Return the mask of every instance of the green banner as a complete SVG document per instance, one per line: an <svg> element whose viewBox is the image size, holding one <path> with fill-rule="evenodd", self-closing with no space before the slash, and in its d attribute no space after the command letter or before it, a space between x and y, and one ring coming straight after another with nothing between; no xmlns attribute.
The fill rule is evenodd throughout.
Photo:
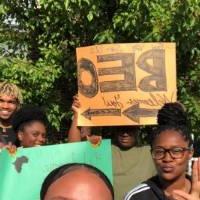
<svg viewBox="0 0 200 200"><path fill-rule="evenodd" d="M53 145L22 149L24 148L18 148L16 155L10 155L7 150L3 150L0 154L0 200L38 200L40 199L39 195L42 182L49 172L58 167L64 164L76 162L77 163L86 163L94 166L98 168L105 173L112 182L112 162L111 147L110 140L103 140L100 146L94 147L88 142L81 142L65 144Z"/></svg>

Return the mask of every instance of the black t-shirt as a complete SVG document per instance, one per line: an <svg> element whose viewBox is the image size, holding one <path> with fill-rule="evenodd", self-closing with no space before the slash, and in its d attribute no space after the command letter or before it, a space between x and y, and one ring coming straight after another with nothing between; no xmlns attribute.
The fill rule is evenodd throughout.
<svg viewBox="0 0 200 200"><path fill-rule="evenodd" d="M146 181L141 184L133 189L128 193L124 199L125 200L169 200L166 195L165 195L163 190L161 189L162 187L159 180L158 176L155 176ZM191 181L191 179L190 177L186 175L186 178Z"/></svg>
<svg viewBox="0 0 200 200"><path fill-rule="evenodd" d="M4 128L0 127L0 142L5 143L3 144L8 144L6 143L11 142L12 144L16 144L18 143L17 141L17 137L15 133L12 128Z"/></svg>

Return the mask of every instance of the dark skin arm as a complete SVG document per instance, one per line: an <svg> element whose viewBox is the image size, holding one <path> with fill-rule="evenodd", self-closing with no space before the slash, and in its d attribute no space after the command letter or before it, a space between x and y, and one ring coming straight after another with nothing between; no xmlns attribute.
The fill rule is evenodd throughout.
<svg viewBox="0 0 200 200"><path fill-rule="evenodd" d="M83 127L79 128L77 125L78 119L78 111L80 107L80 103L77 95L73 97L73 103L72 105L73 115L74 113L73 118L70 129L68 133L68 142L78 142L84 140L89 140L92 144L97 145L99 145L101 140L101 136L99 136L91 135L91 128L89 127Z"/></svg>
<svg viewBox="0 0 200 200"><path fill-rule="evenodd" d="M192 175L192 184L191 193L189 194L180 190L174 190L172 197L172 200L200 200L200 158L197 159L199 160L194 161Z"/></svg>
<svg viewBox="0 0 200 200"><path fill-rule="evenodd" d="M81 132L77 125L78 119L78 111L80 107L80 103L78 99L78 96L77 95L73 97L72 109L73 113L73 118L70 129L69 128L68 137L68 141L71 142L76 142L81 141Z"/></svg>

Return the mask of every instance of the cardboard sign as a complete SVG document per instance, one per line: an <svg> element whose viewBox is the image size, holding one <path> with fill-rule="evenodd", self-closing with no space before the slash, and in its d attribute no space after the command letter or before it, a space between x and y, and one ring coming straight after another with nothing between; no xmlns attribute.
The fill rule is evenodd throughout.
<svg viewBox="0 0 200 200"><path fill-rule="evenodd" d="M86 163L94 166L103 171L112 182L112 164L111 149L110 140L103 140L99 147L94 147L88 142L82 142L66 144L55 145L33 148L19 149L14 157L9 154L7 150L3 150L0 154L0 200L40 200L40 193L41 185L46 176L54 169L64 164L71 163Z"/></svg>
<svg viewBox="0 0 200 200"><path fill-rule="evenodd" d="M156 117L158 109L162 107L164 103L176 101L176 58L175 43L130 43L128 44L108 44L77 48L78 82L78 93L81 105L79 112L78 125L81 126L95 126L118 125L129 125L152 124L156 124Z"/></svg>

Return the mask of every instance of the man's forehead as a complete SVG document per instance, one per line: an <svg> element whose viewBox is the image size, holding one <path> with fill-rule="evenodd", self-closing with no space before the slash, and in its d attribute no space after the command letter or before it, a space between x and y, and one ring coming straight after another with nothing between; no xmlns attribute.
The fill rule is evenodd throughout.
<svg viewBox="0 0 200 200"><path fill-rule="evenodd" d="M122 132L127 131L135 131L139 129L139 127L137 126L118 126L114 127L116 131L124 131Z"/></svg>
<svg viewBox="0 0 200 200"><path fill-rule="evenodd" d="M17 98L16 97L12 95L0 94L0 99L4 101L17 101Z"/></svg>

